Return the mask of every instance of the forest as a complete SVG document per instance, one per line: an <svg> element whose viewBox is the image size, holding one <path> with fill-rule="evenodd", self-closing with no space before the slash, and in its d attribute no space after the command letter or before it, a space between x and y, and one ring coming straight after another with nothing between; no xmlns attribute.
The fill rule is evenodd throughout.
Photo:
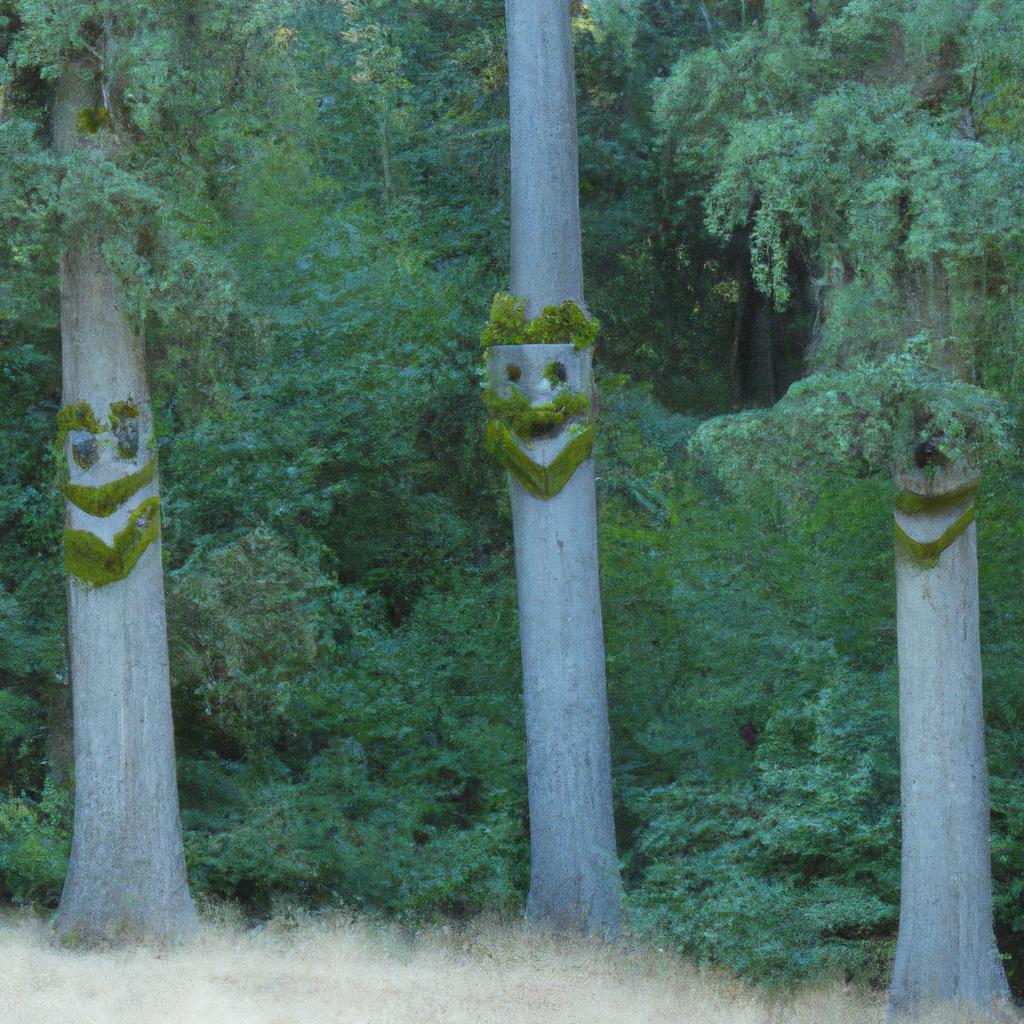
<svg viewBox="0 0 1024 1024"><path fill-rule="evenodd" d="M194 907L234 906L247 922L337 910L418 929L498 915L641 942L771 989L832 979L888 995L893 1013L943 1000L1001 1013L1024 994L1024 426L1024 0L203 0L0 0L0 908L45 915L70 942L187 930Z"/></svg>

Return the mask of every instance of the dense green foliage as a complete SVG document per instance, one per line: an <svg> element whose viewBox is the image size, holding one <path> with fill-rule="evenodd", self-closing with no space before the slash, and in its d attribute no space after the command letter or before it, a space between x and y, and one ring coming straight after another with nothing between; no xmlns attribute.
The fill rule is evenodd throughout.
<svg viewBox="0 0 1024 1024"><path fill-rule="evenodd" d="M188 4L0 0L0 896L51 906L59 895L70 830L59 461L52 448L60 385L55 269L62 232L85 225L99 233L148 338L157 420L179 773L190 877L195 891L240 900L257 915L281 904L338 905L409 917L520 907L528 879L528 835L512 551L503 473L484 456L479 339L494 293L507 286L507 118L501 5L475 0L201 0ZM1024 6L1017 0L862 2L595 0L575 8L587 305L602 323L597 461L617 818L633 927L698 958L772 981L836 971L878 983L889 969L898 907L898 778L890 469L924 441L946 456L987 462L978 515L998 932L1018 992L1024 984L1024 697L1024 599L1019 586L1024 479L1015 465L1021 392L1024 121ZM71 52L101 61L117 146L104 157L53 159L46 128L53 81ZM734 413L739 309L755 287L770 306L776 356L803 376L773 408Z"/></svg>

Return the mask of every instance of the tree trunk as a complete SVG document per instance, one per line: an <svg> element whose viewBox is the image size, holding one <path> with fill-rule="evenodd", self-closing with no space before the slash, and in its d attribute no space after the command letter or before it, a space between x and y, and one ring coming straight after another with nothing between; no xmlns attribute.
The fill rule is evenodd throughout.
<svg viewBox="0 0 1024 1024"><path fill-rule="evenodd" d="M159 495L152 416L142 341L125 319L122 290L101 254L99 239L80 231L67 240L60 267L63 374L63 404L60 431L67 460L65 558L68 575L68 635L74 726L75 812L71 859L58 913L58 931L80 942L174 937L193 927L195 915L186 880L177 797L159 525ZM72 66L60 80L54 114L54 146L59 154L103 144L102 132L93 140L79 133L78 112L97 106L97 89L85 69Z"/></svg>
<svg viewBox="0 0 1024 1024"><path fill-rule="evenodd" d="M754 280L749 249L749 234L745 232L740 236L740 253L739 290L734 328L731 368L732 396L736 408L772 406L778 397L777 383L775 321L771 300L759 291Z"/></svg>
<svg viewBox="0 0 1024 1024"><path fill-rule="evenodd" d="M526 721L531 842L531 881L527 914L534 921L616 935L620 927L620 885L614 830L603 637L599 586L594 469L590 456L581 461L558 492L541 498L510 477L516 562ZM510 95L512 217L511 232L511 292L526 299L526 318L536 317L544 307L571 300L583 309L574 69L568 4L537 0L506 0ZM493 387L499 392L508 385L509 348L520 350L522 390L534 401L543 397L545 366L562 363L570 390L591 393L590 354L566 345L503 346L489 356ZM531 447L530 458L549 465L576 437L568 427Z"/></svg>
<svg viewBox="0 0 1024 1024"><path fill-rule="evenodd" d="M988 793L982 698L976 539L972 508L979 477L949 466L930 476L920 470L901 473L895 514L902 805L902 862L900 925L888 1006L892 1015L915 1014L938 1004L969 1004L987 1013L1009 1007L1009 990L993 936Z"/></svg>
<svg viewBox="0 0 1024 1024"><path fill-rule="evenodd" d="M744 267L739 275L737 307L734 321L733 342L730 366L730 377L733 405L736 410L744 408L746 384L745 379L745 370L750 299L754 286L752 277L749 271L749 261L745 252L741 257L744 261Z"/></svg>
<svg viewBox="0 0 1024 1024"><path fill-rule="evenodd" d="M767 407L773 405L776 399L775 340L773 336L773 319L770 299L755 289L752 294L752 309L748 347L748 361L746 385L746 396L748 401L757 406Z"/></svg>
<svg viewBox="0 0 1024 1024"><path fill-rule="evenodd" d="M62 682L50 682L48 689L47 716L47 766L49 779L56 786L62 788L71 786L73 774L73 730L71 704L69 687Z"/></svg>

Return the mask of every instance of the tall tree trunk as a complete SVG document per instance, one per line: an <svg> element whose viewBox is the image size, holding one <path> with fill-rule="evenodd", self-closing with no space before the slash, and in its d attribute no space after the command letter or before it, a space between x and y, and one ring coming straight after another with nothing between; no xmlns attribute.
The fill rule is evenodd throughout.
<svg viewBox="0 0 1024 1024"><path fill-rule="evenodd" d="M748 342L748 358L746 392L748 401L757 406L771 406L777 399L775 355L776 341L773 330L773 318L770 299L755 289L752 294L752 309Z"/></svg>
<svg viewBox="0 0 1024 1024"><path fill-rule="evenodd" d="M195 915L186 880L177 797L159 525L159 500L152 413L146 377L143 341L126 322L121 289L100 252L100 239L81 231L67 239L60 266L63 386L60 432L67 461L65 559L68 575L68 636L74 724L75 812L70 864L58 912L59 932L84 942L173 937L191 929ZM71 66L60 80L54 111L54 147L60 155L105 144L101 134L90 138L79 133L79 113L97 107L95 79L84 67Z"/></svg>
<svg viewBox="0 0 1024 1024"><path fill-rule="evenodd" d="M992 915L988 785L985 752L980 653L976 531L972 510L979 477L954 467L944 467L931 476L920 470L901 473L895 514L902 810L902 862L899 936L888 1002L891 1015L913 1014L941 1003L968 1003L987 1013L1009 1006L1008 987L994 939Z"/></svg>
<svg viewBox="0 0 1024 1024"><path fill-rule="evenodd" d="M746 375L745 371L750 300L754 287L752 276L749 271L749 259L745 251L740 258L745 262L739 275L738 286L738 295L734 325L730 370L731 390L734 408L738 410L745 407Z"/></svg>
<svg viewBox="0 0 1024 1024"><path fill-rule="evenodd" d="M754 280L749 249L749 233L743 231L739 240L740 249L739 290L734 328L731 368L732 397L736 409L752 406L765 407L773 405L778 396L777 379L777 339L775 335L775 317L770 299L759 291Z"/></svg>
<svg viewBox="0 0 1024 1024"><path fill-rule="evenodd" d="M534 921L616 935L620 927L620 885L614 829L603 636L599 584L594 467L589 455L581 461L556 494L539 497L510 476L516 561L526 723L531 841L531 881L527 914ZM510 101L512 215L511 234L511 292L526 299L526 319L535 318L544 307L570 300L585 310L583 298L574 69L568 3L545 0L506 0ZM508 388L507 362L515 357L520 363L522 390L535 402L544 392L545 368L560 364L570 391L591 393L590 351L580 353L571 344L505 346L490 355L493 388ZM548 465L580 437L567 428L530 449L531 458Z"/></svg>

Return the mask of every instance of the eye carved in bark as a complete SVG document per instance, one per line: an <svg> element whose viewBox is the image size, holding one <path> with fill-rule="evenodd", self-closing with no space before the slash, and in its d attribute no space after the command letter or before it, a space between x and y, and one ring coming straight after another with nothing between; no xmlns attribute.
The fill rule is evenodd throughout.
<svg viewBox="0 0 1024 1024"><path fill-rule="evenodd" d="M544 375L546 380L550 383L553 388L557 388L565 384L568 379L568 373L564 364L559 361L554 361L546 366Z"/></svg>
<svg viewBox="0 0 1024 1024"><path fill-rule="evenodd" d="M90 433L81 431L74 431L71 436L72 457L77 465L84 470L89 469L99 460L99 447L94 435Z"/></svg>
<svg viewBox="0 0 1024 1024"><path fill-rule="evenodd" d="M112 432L116 440L119 455L125 460L132 460L136 457L139 447L139 424L137 418L117 419L112 426Z"/></svg>
<svg viewBox="0 0 1024 1024"><path fill-rule="evenodd" d="M91 434L98 434L103 432L104 427L97 419L89 403L82 402L63 407L57 414L57 433L55 444L58 450L62 450L71 432L87 432Z"/></svg>
<svg viewBox="0 0 1024 1024"><path fill-rule="evenodd" d="M918 441L915 445L913 453L913 460L916 467L921 469L931 466L938 466L947 465L949 461L943 454L935 442L937 438L932 437L927 439Z"/></svg>
<svg viewBox="0 0 1024 1024"><path fill-rule="evenodd" d="M139 425L140 412L135 402L130 398L125 401L117 401L110 404L109 421L100 421L88 402L80 402L63 407L57 414L57 433L54 445L61 452L71 433L99 435L108 430L114 434L121 455L125 458L134 458L138 451L140 434Z"/></svg>

